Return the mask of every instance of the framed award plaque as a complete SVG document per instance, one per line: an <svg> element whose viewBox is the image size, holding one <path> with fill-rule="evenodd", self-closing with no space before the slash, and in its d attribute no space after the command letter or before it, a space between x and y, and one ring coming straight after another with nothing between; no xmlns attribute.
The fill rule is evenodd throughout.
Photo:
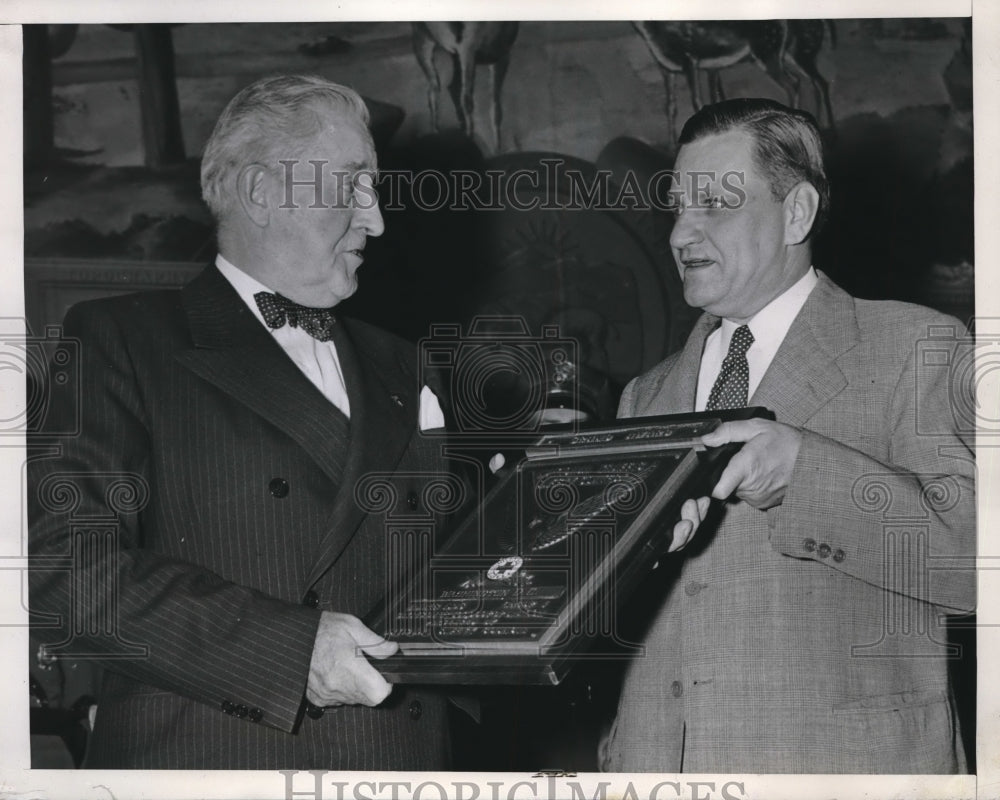
<svg viewBox="0 0 1000 800"><path fill-rule="evenodd" d="M666 553L684 500L708 494L736 447L705 449L699 439L726 419L769 415L764 409L637 418L604 425L540 433L521 461L507 470L474 511L463 519L435 552L407 553L408 573L395 582L382 607L365 622L401 647L397 655L373 663L390 681L414 683L559 683L575 660L586 656L599 644L615 643L617 614L632 588Z"/></svg>

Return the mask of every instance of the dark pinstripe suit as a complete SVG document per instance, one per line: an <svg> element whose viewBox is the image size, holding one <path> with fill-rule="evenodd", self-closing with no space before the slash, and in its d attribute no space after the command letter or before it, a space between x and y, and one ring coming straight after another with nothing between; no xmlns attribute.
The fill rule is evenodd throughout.
<svg viewBox="0 0 1000 800"><path fill-rule="evenodd" d="M123 768L229 768L442 769L447 762L444 698L427 691L409 692L397 687L382 708L344 707L328 710L320 720L302 718L301 709L316 628L322 608L363 616L384 593L385 536L380 521L365 515L353 498L357 479L368 472L433 470L433 448L417 434L418 387L412 346L362 323L344 320L336 339L352 410L351 423L304 377L213 266L182 290L140 294L81 304L67 314L64 333L81 340L82 393L55 385L49 420L64 426L79 402L82 434L65 442L60 457L35 459L28 469L32 556L65 556L70 550L70 519L108 514L106 492L115 472L134 474L149 487L144 509L120 513L119 546L76 571L79 581L93 580L102 569L117 588L118 636L76 637L70 649L106 653L106 675L86 765ZM71 617L67 570L32 571L31 610ZM53 509L59 482L76 485L78 506ZM114 614L106 591L88 594L86 610ZM51 643L65 639L65 628L37 628L37 636ZM121 658L123 642L148 646L144 657ZM319 609L306 606L307 593L318 595Z"/></svg>

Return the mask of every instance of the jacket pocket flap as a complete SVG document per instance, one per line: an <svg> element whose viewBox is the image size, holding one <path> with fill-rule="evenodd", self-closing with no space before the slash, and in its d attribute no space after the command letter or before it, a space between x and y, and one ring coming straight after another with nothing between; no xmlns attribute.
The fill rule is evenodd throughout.
<svg viewBox="0 0 1000 800"><path fill-rule="evenodd" d="M911 708L929 705L947 700L947 695L945 689L931 689L929 690L911 690L880 695L872 695L833 706L833 712L875 710L887 710Z"/></svg>

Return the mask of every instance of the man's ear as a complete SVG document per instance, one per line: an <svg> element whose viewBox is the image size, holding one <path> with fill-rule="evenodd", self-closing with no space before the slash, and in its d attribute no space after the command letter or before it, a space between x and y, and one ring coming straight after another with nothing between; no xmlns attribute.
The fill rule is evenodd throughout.
<svg viewBox="0 0 1000 800"><path fill-rule="evenodd" d="M243 167L238 174L237 183L237 194L240 206L248 218L259 227L265 227L270 220L271 208L271 199L269 195L269 172L263 165L255 163Z"/></svg>
<svg viewBox="0 0 1000 800"><path fill-rule="evenodd" d="M792 188L788 193L784 201L784 210L785 232L784 244L789 245L801 244L807 237L812 228L818 211L819 199L818 192L809 182L803 181Z"/></svg>

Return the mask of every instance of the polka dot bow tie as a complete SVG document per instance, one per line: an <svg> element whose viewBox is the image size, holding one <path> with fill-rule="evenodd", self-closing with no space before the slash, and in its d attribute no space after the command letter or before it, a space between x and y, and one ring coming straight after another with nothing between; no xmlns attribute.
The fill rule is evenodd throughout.
<svg viewBox="0 0 1000 800"><path fill-rule="evenodd" d="M748 401L749 369L746 353L755 340L747 325L742 325L735 330L731 339L728 351L709 396L705 410L715 410L746 407Z"/></svg>
<svg viewBox="0 0 1000 800"><path fill-rule="evenodd" d="M277 329L287 324L293 328L299 327L309 335L321 342L329 341L332 337L332 330L336 320L332 308L314 308L301 305L281 295L268 292L259 292L253 295L266 324L272 329Z"/></svg>

